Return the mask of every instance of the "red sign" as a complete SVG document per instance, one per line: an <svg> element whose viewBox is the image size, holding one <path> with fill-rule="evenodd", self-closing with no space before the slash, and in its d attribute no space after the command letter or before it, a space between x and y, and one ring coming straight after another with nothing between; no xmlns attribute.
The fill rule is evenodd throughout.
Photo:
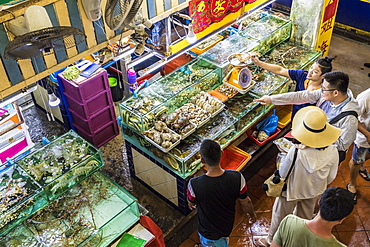
<svg viewBox="0 0 370 247"><path fill-rule="evenodd" d="M333 2L329 4L325 7L324 18L323 17L323 22L325 22L330 19L334 16L337 8L338 0L333 0Z"/></svg>
<svg viewBox="0 0 370 247"><path fill-rule="evenodd" d="M219 22L226 16L227 12L229 9L229 0L210 0L211 6L211 18L213 22Z"/></svg>
<svg viewBox="0 0 370 247"><path fill-rule="evenodd" d="M192 22L194 30L194 33L198 33L203 31L204 30L210 25L212 21L211 18L210 5L208 1L202 0L191 0L189 3L189 9L190 17L192 18Z"/></svg>
<svg viewBox="0 0 370 247"><path fill-rule="evenodd" d="M234 12L232 13L236 12L242 7L245 0L229 0L230 4L229 2L229 8L230 12Z"/></svg>

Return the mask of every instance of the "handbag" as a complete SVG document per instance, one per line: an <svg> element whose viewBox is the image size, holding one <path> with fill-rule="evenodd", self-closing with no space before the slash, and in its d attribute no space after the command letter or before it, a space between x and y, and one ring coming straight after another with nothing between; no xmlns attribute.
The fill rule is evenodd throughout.
<svg viewBox="0 0 370 247"><path fill-rule="evenodd" d="M267 196L274 197L279 197L282 191L285 191L287 186L286 184L290 174L294 166L297 156L298 150L296 147L293 160L290 168L286 177L285 178L281 178L279 172L279 170L276 170L269 178L265 180L264 184L262 185L262 189L266 192Z"/></svg>

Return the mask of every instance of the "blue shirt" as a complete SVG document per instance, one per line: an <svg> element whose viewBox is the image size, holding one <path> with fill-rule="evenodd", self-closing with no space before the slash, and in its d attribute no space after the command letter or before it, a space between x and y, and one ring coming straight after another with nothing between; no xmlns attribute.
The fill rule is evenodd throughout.
<svg viewBox="0 0 370 247"><path fill-rule="evenodd" d="M302 91L306 90L305 85L305 81L308 80L307 77L308 72L304 70L288 70L289 75L292 80L296 81L296 86L295 91ZM317 104L315 103L306 103L302 104L299 104L293 105L292 110L292 120L297 111L304 107L309 106L314 106Z"/></svg>
<svg viewBox="0 0 370 247"><path fill-rule="evenodd" d="M340 113L345 105L350 101L350 98L347 93L347 99L337 105L335 105L330 101L325 101L319 106L326 114L329 122L335 117L340 114Z"/></svg>

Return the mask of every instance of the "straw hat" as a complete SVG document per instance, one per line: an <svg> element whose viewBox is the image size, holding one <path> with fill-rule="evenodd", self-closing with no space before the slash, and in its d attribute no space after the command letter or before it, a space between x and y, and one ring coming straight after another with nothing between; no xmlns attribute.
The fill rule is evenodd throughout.
<svg viewBox="0 0 370 247"><path fill-rule="evenodd" d="M293 119L292 126L292 136L302 143L309 147L318 148L325 147L329 145L334 143L339 137L341 133L341 130L329 124L325 112L319 108L315 106L309 106L301 109L297 112Z"/></svg>

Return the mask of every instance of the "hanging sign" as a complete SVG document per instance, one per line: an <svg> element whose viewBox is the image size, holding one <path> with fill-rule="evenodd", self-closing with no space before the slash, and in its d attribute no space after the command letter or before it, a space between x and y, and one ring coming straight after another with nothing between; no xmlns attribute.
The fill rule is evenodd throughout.
<svg viewBox="0 0 370 247"><path fill-rule="evenodd" d="M190 17L192 18L192 22L194 30L194 33L198 33L201 32L207 28L212 22L211 18L210 5L208 1L204 0L191 0L189 3L189 9Z"/></svg>
<svg viewBox="0 0 370 247"><path fill-rule="evenodd" d="M211 10L211 18L213 22L220 22L226 15L229 9L229 0L210 0Z"/></svg>
<svg viewBox="0 0 370 247"><path fill-rule="evenodd" d="M332 36L335 19L338 5L338 0L325 0L324 3L321 20L316 47L320 50L322 51L322 56L327 56L329 51L330 44Z"/></svg>
<svg viewBox="0 0 370 247"><path fill-rule="evenodd" d="M236 12L242 7L245 0L229 0L229 8L230 12L234 13Z"/></svg>

